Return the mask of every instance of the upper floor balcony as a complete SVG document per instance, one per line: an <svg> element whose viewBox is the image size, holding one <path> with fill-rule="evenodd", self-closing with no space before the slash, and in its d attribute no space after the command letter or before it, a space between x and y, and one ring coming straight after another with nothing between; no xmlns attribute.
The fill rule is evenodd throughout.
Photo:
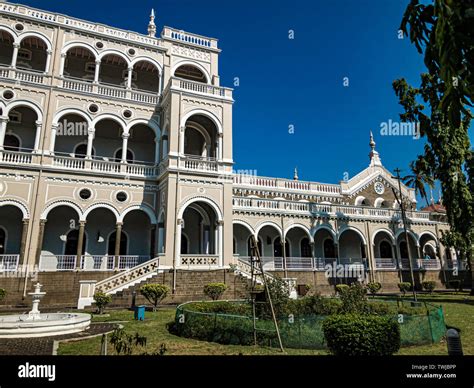
<svg viewBox="0 0 474 388"><path fill-rule="evenodd" d="M238 197L233 197L233 206L234 210L285 213L305 215L309 217L327 217L350 218L372 219L387 220L401 220L401 211L396 209L382 208L376 208L361 206L338 205L332 204L322 204L307 202L290 201L273 199ZM417 221L430 221L430 213L419 211L406 211L406 215L410 220Z"/></svg>

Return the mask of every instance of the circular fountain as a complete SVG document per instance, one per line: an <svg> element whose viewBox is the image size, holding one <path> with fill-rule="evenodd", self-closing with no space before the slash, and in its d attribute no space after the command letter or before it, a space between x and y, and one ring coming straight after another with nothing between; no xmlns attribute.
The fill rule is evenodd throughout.
<svg viewBox="0 0 474 388"><path fill-rule="evenodd" d="M32 310L28 313L12 315L0 315L0 338L17 338L38 337L62 335L80 332L89 328L91 320L91 315L82 313L53 313L41 314L39 310L39 303L46 293L41 291L42 284L36 283L34 292L29 293L32 297Z"/></svg>

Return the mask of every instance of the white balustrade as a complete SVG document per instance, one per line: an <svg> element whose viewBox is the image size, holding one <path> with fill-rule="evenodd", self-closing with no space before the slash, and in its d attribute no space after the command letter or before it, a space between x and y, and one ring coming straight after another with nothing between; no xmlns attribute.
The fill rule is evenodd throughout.
<svg viewBox="0 0 474 388"><path fill-rule="evenodd" d="M181 258L181 266L203 267L216 266L219 264L219 255L202 254L204 255L186 255L182 254L180 258Z"/></svg>
<svg viewBox="0 0 474 388"><path fill-rule="evenodd" d="M23 165L28 164L26 165L32 164L32 158L33 156L31 152L27 152L5 151L0 151L0 161L4 163L13 164L19 164Z"/></svg>
<svg viewBox="0 0 474 388"><path fill-rule="evenodd" d="M96 160L92 160L91 165L91 170L94 171L104 173L119 173L120 171L120 164L115 162L104 161Z"/></svg>
<svg viewBox="0 0 474 388"><path fill-rule="evenodd" d="M131 100L138 102L156 105L158 103L159 99L159 98L158 94L146 93L147 92L132 91L131 94Z"/></svg>
<svg viewBox="0 0 474 388"><path fill-rule="evenodd" d="M120 255L119 257L118 264L118 268L122 270L132 268L137 266L150 260L150 256L140 255Z"/></svg>
<svg viewBox="0 0 474 388"><path fill-rule="evenodd" d="M376 269L381 270L393 270L397 269L397 264L395 259L391 258L375 258L375 263Z"/></svg>
<svg viewBox="0 0 474 388"><path fill-rule="evenodd" d="M66 157L60 156L54 156L53 159L53 166L65 169L82 170L86 169L85 168L85 160L81 158Z"/></svg>
<svg viewBox="0 0 474 388"><path fill-rule="evenodd" d="M111 86L107 86L99 84L98 87L98 94L101 95L114 98L120 98L125 99L126 97L126 90L121 88Z"/></svg>
<svg viewBox="0 0 474 388"><path fill-rule="evenodd" d="M202 158L196 157L189 157L189 156L180 160L180 167L186 169L190 170L194 170L210 172L218 172L218 165L216 161L211 159Z"/></svg>
<svg viewBox="0 0 474 388"><path fill-rule="evenodd" d="M0 256L0 272L5 272L16 271L18 267L19 261L19 255L17 254L3 254L1 255Z"/></svg>
<svg viewBox="0 0 474 388"><path fill-rule="evenodd" d="M89 82L79 81L67 78L63 79L62 84L63 88L78 92L87 93L93 93L93 84Z"/></svg>
<svg viewBox="0 0 474 388"><path fill-rule="evenodd" d="M141 165L131 164L127 164L126 167L126 174L136 176L150 177L157 176L157 167L151 166Z"/></svg>

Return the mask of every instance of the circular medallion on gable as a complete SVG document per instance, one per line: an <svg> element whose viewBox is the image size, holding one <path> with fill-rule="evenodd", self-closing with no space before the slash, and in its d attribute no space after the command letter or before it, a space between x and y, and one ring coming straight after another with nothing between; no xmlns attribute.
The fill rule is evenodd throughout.
<svg viewBox="0 0 474 388"><path fill-rule="evenodd" d="M385 189L384 184L380 182L376 182L374 185L374 191L378 194L380 195L384 193Z"/></svg>

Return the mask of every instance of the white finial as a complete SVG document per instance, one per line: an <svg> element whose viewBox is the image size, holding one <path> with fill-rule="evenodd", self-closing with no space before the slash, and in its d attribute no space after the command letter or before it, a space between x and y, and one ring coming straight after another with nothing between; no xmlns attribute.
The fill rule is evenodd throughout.
<svg viewBox="0 0 474 388"><path fill-rule="evenodd" d="M371 149L370 153L369 154L370 162L370 166L374 167L375 166L382 166L382 165L379 154L375 149L376 143L375 143L372 131L370 131L370 140L369 145Z"/></svg>
<svg viewBox="0 0 474 388"><path fill-rule="evenodd" d="M376 143L375 143L372 131L370 131L370 140L369 144L373 152L375 149Z"/></svg>
<svg viewBox="0 0 474 388"><path fill-rule="evenodd" d="M296 182L299 178L298 175L297 167L295 167L294 172L294 176L293 178Z"/></svg>
<svg viewBox="0 0 474 388"><path fill-rule="evenodd" d="M150 17L150 21L148 27L148 36L153 37L155 37L156 33L156 25L154 21L155 19L155 13L153 8L151 11Z"/></svg>

